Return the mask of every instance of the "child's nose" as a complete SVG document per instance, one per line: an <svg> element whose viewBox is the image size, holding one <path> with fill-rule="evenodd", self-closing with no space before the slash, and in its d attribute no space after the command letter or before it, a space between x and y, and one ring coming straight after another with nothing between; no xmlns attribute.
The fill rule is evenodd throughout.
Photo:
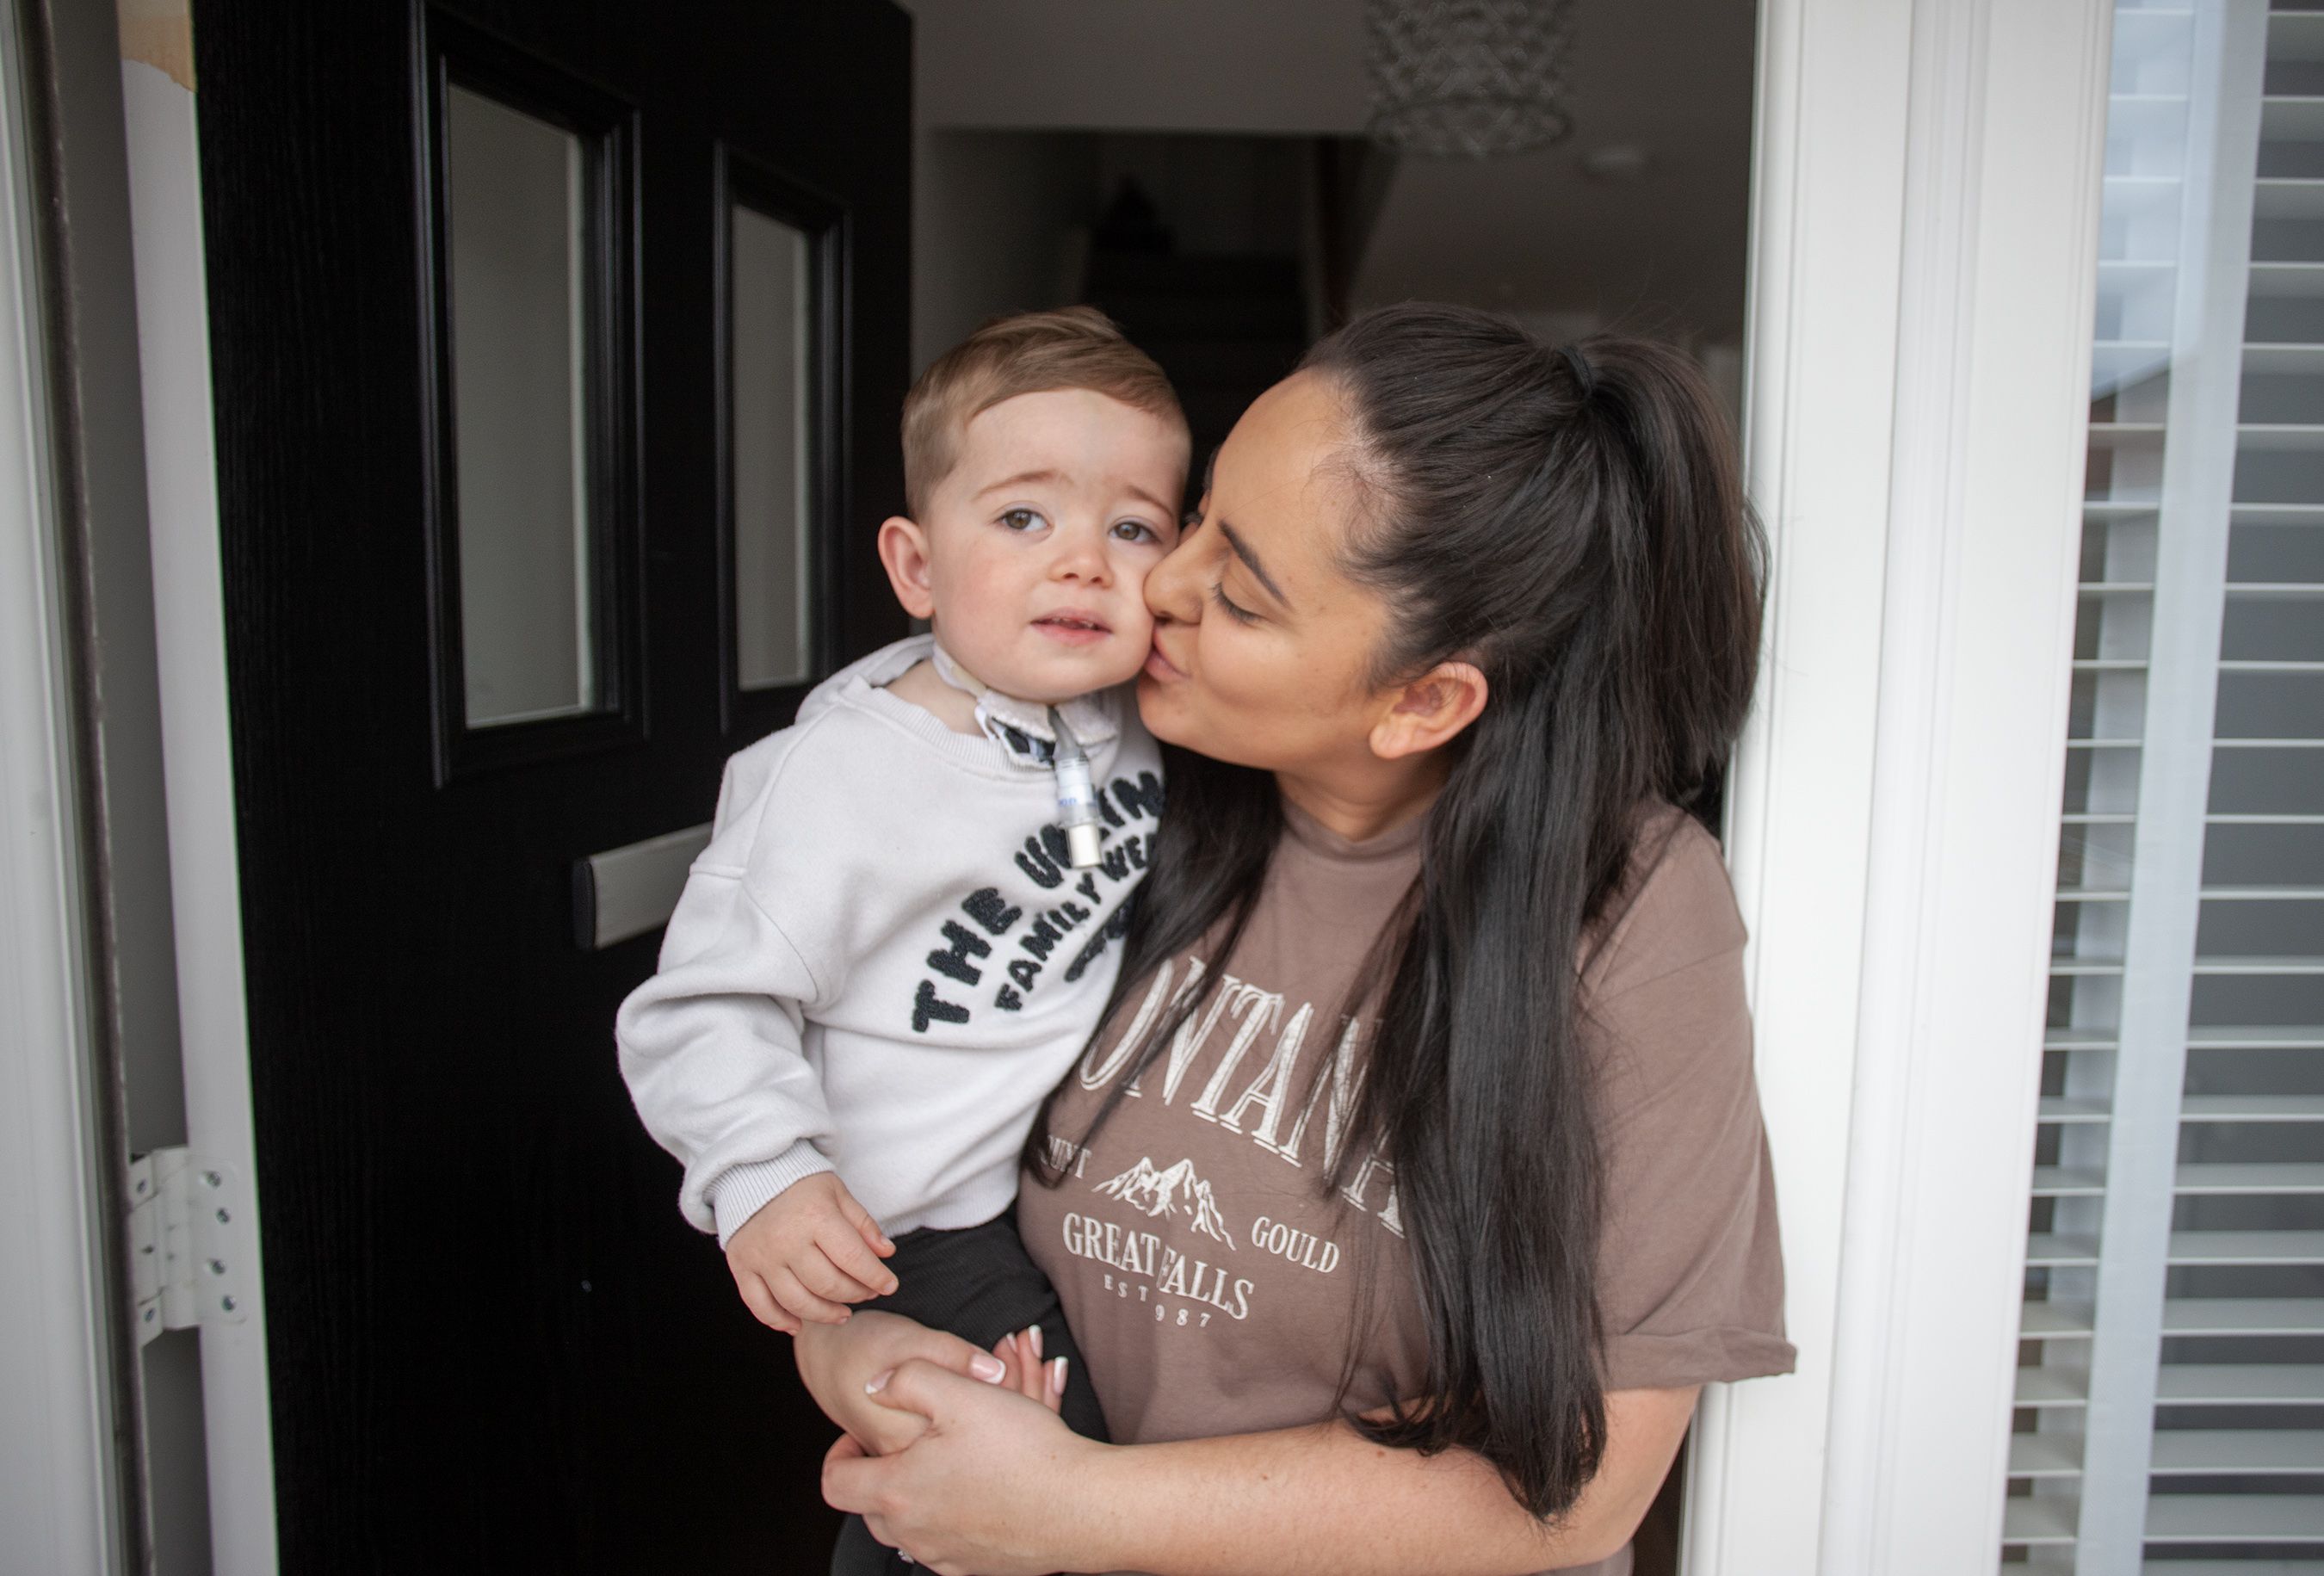
<svg viewBox="0 0 2324 1576"><path fill-rule="evenodd" d="M1110 583L1112 577L1112 566L1104 549L1102 537L1084 530L1063 533L1056 558L1053 561L1052 573L1056 577L1101 585Z"/></svg>

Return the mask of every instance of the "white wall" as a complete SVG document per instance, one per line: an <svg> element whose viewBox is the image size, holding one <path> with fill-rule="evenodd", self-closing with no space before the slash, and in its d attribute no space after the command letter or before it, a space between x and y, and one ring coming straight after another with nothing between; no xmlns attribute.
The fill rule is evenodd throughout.
<svg viewBox="0 0 2324 1576"><path fill-rule="evenodd" d="M1095 140L1069 133L922 130L915 140L912 346L915 374L987 318L1009 311L1049 308L1078 300L1082 234L1092 218L1098 189Z"/></svg>
<svg viewBox="0 0 2324 1576"><path fill-rule="evenodd" d="M923 126L1169 130L1312 134L1360 132L1367 112L1361 0L902 0L916 18L916 113Z"/></svg>

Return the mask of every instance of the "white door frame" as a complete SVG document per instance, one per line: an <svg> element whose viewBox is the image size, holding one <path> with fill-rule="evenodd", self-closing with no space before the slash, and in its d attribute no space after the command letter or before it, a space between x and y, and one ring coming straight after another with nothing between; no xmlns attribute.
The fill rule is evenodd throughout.
<svg viewBox="0 0 2324 1576"><path fill-rule="evenodd" d="M248 1227L245 1284L263 1286L259 1221L263 1200L254 1157L210 371L202 206L195 98L191 88L145 60L122 61L161 720L188 1145L196 1157L237 1172ZM199 1328L213 1569L225 1576L270 1576L278 1567L264 1297L257 1296L242 1322ZM170 14L184 23L183 0Z"/></svg>
<svg viewBox="0 0 2324 1576"><path fill-rule="evenodd" d="M25 62L16 5L0 6L0 1570L77 1576L126 1569L128 1518L115 1435L119 1313L106 1212L110 1206L88 938L71 622L50 410L49 343L42 301L38 211L31 177Z"/></svg>
<svg viewBox="0 0 2324 1576"><path fill-rule="evenodd" d="M2110 22L2107 0L1762 0L1750 307L1748 469L1775 546L1766 682L1736 769L1729 848L1754 944L1750 961L1763 1098L1775 1159L1798 1374L1706 1395L1688 1492L1688 1575L1951 1576L1997 1565L2068 698Z"/></svg>

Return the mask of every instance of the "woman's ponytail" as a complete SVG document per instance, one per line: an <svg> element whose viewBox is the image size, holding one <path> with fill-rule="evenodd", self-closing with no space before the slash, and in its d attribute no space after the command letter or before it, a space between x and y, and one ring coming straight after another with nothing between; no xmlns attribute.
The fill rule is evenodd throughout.
<svg viewBox="0 0 2324 1576"><path fill-rule="evenodd" d="M1392 684L1457 658L1483 670L1491 698L1465 737L1428 826L1423 884L1388 989L1353 1127L1393 1157L1431 1341L1427 1395L1396 1422L1362 1425L1383 1442L1428 1450L1463 1446L1496 1463L1518 1499L1545 1518L1566 1509L1595 1473L1606 1441L1597 1290L1602 1161L1595 1115L1596 1072L1582 1041L1582 955L1630 871L1641 811L1657 800L1692 803L1717 774L1739 729L1755 684L1762 590L1763 538L1742 493L1731 428L1704 379L1681 352L1644 340L1603 336L1548 351L1505 319L1462 309L1406 305L1362 316L1313 349L1303 366L1336 384L1348 406L1372 518L1351 547L1351 568L1379 589L1397 617L1374 675Z"/></svg>

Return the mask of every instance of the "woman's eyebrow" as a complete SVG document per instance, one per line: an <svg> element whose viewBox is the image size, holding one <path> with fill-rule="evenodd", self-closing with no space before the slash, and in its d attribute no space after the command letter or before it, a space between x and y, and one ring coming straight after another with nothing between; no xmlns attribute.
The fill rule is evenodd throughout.
<svg viewBox="0 0 2324 1576"><path fill-rule="evenodd" d="M1250 546L1232 526L1222 521L1219 522L1220 530L1230 548L1251 573L1274 597L1286 607L1290 606L1289 599L1264 567Z"/></svg>

